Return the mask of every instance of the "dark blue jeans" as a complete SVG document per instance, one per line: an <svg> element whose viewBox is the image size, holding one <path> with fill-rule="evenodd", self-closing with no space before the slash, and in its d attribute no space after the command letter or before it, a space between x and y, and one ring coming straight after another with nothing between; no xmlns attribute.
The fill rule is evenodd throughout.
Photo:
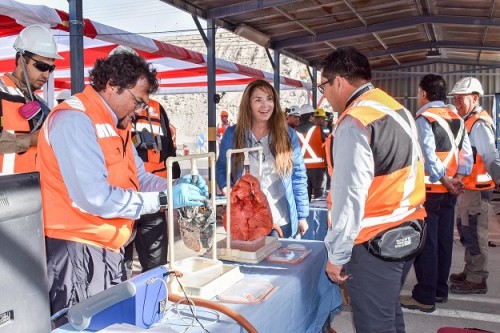
<svg viewBox="0 0 500 333"><path fill-rule="evenodd" d="M448 297L448 286L447 282L449 276L452 258L453 237L454 225L454 214L457 197L447 193L428 193L424 205L427 212L427 216L425 220L427 225L427 235L425 244L423 250L417 257L414 262L414 267L417 280L417 284L414 286L412 294L414 299L423 304L430 305L434 305L436 297Z"/></svg>

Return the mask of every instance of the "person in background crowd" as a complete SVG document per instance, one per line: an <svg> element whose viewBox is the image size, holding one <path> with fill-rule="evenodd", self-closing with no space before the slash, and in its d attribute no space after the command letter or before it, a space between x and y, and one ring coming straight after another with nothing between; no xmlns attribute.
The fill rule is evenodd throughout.
<svg viewBox="0 0 500 333"><path fill-rule="evenodd" d="M313 198L317 199L322 198L325 192L326 182L326 167L325 152L323 144L326 139L326 135L321 126L316 126L311 119L315 111L311 105L305 104L300 109L302 119L302 123L296 128L297 133L301 147L307 171L308 181L308 196L310 201Z"/></svg>
<svg viewBox="0 0 500 333"><path fill-rule="evenodd" d="M472 157L472 151L463 120L452 110L445 105L447 92L447 86L445 81L440 75L428 74L420 81L418 92L418 104L420 108L416 114L416 121L419 132L419 139L425 159L426 183L426 200L424 206L428 215L425 220L427 227L427 236L423 251L415 258L414 267L417 280L417 284L413 287L412 296L400 296L400 302L403 307L428 312L434 312L436 302L443 303L447 301L449 288L447 283L451 267L452 257L455 207L458 195L463 192L462 178L471 172L473 162Z"/></svg>
<svg viewBox="0 0 500 333"><path fill-rule="evenodd" d="M464 119L466 129L470 139L474 157L474 163L471 174L462 180L466 191L458 197L458 208L457 227L461 241L465 248L465 265L462 272L450 275L450 292L458 294L483 294L487 292L488 264L488 238L489 204L495 184L500 184L500 161L495 144L495 138L492 117L480 106L479 99L484 92L481 83L474 77L465 77L457 82L451 92L459 115Z"/></svg>
<svg viewBox="0 0 500 333"><path fill-rule="evenodd" d="M50 29L43 25L35 24L23 29L15 40L13 46L16 52L16 58L15 67L12 73L7 73L0 78L0 175L36 171L36 159L39 129L45 120L50 110L48 106L35 93L48 81L50 73L55 69L54 60L63 58L57 53L57 46Z"/></svg>
<svg viewBox="0 0 500 333"><path fill-rule="evenodd" d="M176 156L176 152L171 134L169 119L163 106L155 100L149 98L148 108L137 112L132 122L132 133L131 138L138 154L144 163L145 170L160 177L167 179L166 161L167 157ZM167 263L167 226L165 213L162 208L159 212L141 215L134 225L134 234L129 242L125 247L124 258L128 277L132 276L134 244L136 249L139 261L143 272ZM126 52L138 55L133 49L120 45L110 52L110 56L117 53ZM172 175L174 180L180 177L180 169L179 164L175 162L172 169Z"/></svg>
<svg viewBox="0 0 500 333"><path fill-rule="evenodd" d="M399 301L399 294L405 279L405 266L412 264L413 260L400 259L393 261L387 261L375 256L376 252L368 246L370 240L400 226L405 222L416 223L423 227L425 214L423 206L425 198L424 169L415 122L410 112L386 93L371 84L371 69L367 58L352 47L341 47L334 51L323 61L321 72L321 82L317 89L340 115L334 133L332 156L333 160L331 226L328 230L325 242L328 254L326 273L333 282L345 284L352 303L354 325L357 333L405 332L404 320Z"/></svg>
<svg viewBox="0 0 500 333"><path fill-rule="evenodd" d="M82 92L71 97L53 109L40 132L39 145L40 177L46 242L50 305L52 314L83 300L125 280L126 276L122 248L130 238L134 223L141 215L154 213L167 206L166 179L145 171L143 162L138 156L131 139L131 123L136 114L148 109L149 95L157 90L156 71L140 57L131 53L121 52L104 59L98 59L89 74L90 85ZM186 206L200 206L208 193L204 180L199 176L196 185L191 185L191 176L185 176L174 186L172 199L174 208Z"/></svg>
<svg viewBox="0 0 500 333"><path fill-rule="evenodd" d="M59 104L63 102L65 100L71 96L71 91L68 89L62 89L57 95L55 99L56 99L57 104Z"/></svg>
<svg viewBox="0 0 500 333"><path fill-rule="evenodd" d="M177 157L172 136L171 126L166 111L160 103L153 99L149 99L148 108L137 114L133 120L132 133L132 140L139 156L143 160L145 170L167 180L166 160L169 157ZM133 248L135 247L143 272L167 263L168 231L165 211L162 209L155 213L142 215L135 223L135 236L132 242L126 246L124 255L128 276L131 276L133 265ZM181 172L179 162L173 162L172 167L172 180L179 179Z"/></svg>
<svg viewBox="0 0 500 333"><path fill-rule="evenodd" d="M227 111L223 110L220 115L221 123L219 123L216 130L217 140L218 144L220 144L220 143L227 128L228 128L233 125L229 122L229 115Z"/></svg>
<svg viewBox="0 0 500 333"><path fill-rule="evenodd" d="M327 116L323 108L319 108L315 110L313 117L314 124L317 126L320 126L322 130L325 137L326 138L330 133L329 129L326 126L326 121L328 117Z"/></svg>
<svg viewBox="0 0 500 333"><path fill-rule="evenodd" d="M283 237L288 238L305 234L308 228L307 219L309 212L309 205L307 197L307 178L303 158L295 131L286 125L284 113L281 109L276 91L266 80L256 80L247 85L241 100L238 117L237 124L227 129L221 144L221 149L216 165L216 176L218 186L225 195L227 190L226 177L226 150L231 149L238 149L259 146L263 146L263 155L261 187L269 202L274 223L280 226L283 233ZM233 183L243 175L243 154L235 154L233 159L231 167ZM258 160L256 155L250 155L250 169L252 174L257 174Z"/></svg>
<svg viewBox="0 0 500 333"><path fill-rule="evenodd" d="M327 122L326 126L328 129L330 134L333 130L334 125L334 114L331 112L326 112L327 117L326 122Z"/></svg>
<svg viewBox="0 0 500 333"><path fill-rule="evenodd" d="M299 125L301 120L299 108L298 106L293 106L289 108L287 113L286 116L287 125L294 129Z"/></svg>

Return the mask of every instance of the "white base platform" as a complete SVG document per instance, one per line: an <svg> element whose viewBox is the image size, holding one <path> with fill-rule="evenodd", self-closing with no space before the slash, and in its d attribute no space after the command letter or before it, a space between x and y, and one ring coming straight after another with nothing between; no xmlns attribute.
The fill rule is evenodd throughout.
<svg viewBox="0 0 500 333"><path fill-rule="evenodd" d="M255 264L260 262L269 256L273 252L281 247L281 244L277 238L268 236L265 241L265 245L261 248L254 252L249 252L236 249L226 249L226 241L222 240L217 243L217 256L219 259L236 262L249 263Z"/></svg>

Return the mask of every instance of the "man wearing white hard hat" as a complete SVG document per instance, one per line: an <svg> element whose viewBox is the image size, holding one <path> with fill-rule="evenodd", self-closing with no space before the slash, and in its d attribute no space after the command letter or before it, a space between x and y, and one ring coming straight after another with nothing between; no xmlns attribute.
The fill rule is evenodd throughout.
<svg viewBox="0 0 500 333"><path fill-rule="evenodd" d="M301 120L299 108L298 106L290 106L292 107L288 108L286 116L287 121L287 125L295 129L300 124Z"/></svg>
<svg viewBox="0 0 500 333"><path fill-rule="evenodd" d="M465 192L458 197L458 206L457 227L461 241L465 248L465 266L462 272L450 275L450 292L460 294L483 294L487 292L487 286L488 270L487 266L488 254L488 215L489 203L495 184L500 184L500 161L495 144L493 121L490 115L480 106L479 99L484 93L481 83L474 77L465 77L457 82L451 92L459 115L464 119L473 152L474 162L471 174L463 179Z"/></svg>
<svg viewBox="0 0 500 333"><path fill-rule="evenodd" d="M16 58L15 67L12 73L7 73L0 78L0 115L1 119L0 126L0 175L25 172L31 172L36 170L35 162L37 152L38 132L49 111L47 106L35 93L48 81L50 73L55 69L54 59L63 59L57 52L57 46L50 29L44 25L34 24L23 29L17 37L13 46L16 52Z"/></svg>

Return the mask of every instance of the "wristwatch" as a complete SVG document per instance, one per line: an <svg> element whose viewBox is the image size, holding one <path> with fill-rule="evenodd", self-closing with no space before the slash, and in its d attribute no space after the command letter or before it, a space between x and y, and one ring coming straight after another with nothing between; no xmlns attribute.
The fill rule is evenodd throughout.
<svg viewBox="0 0 500 333"><path fill-rule="evenodd" d="M165 192L159 192L158 198L160 206L160 208L167 208L168 204L168 198Z"/></svg>

